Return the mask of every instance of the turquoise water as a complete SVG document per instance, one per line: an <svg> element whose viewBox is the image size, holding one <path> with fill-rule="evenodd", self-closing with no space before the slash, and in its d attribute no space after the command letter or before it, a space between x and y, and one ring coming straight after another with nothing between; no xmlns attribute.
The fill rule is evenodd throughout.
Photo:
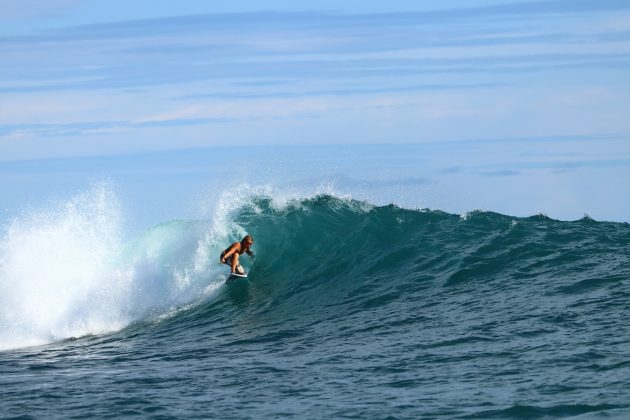
<svg viewBox="0 0 630 420"><path fill-rule="evenodd" d="M117 211L105 190L99 200L75 201L54 217L13 224L3 246L0 285L2 309L0 313L0 413L6 418L25 416L39 418L137 415L154 418L189 417L244 418L568 418L622 418L630 415L630 328L627 321L630 293L630 226L625 223L599 222L586 217L572 222L557 221L542 215L523 218L479 211L458 215L437 211L407 209L324 195L284 201L263 195L248 196L212 218L167 221L151 228L130 241L121 241L116 226ZM255 259L243 257L250 279L225 283L226 273L216 260L220 249L246 232L255 236ZM26 261L33 244L43 244L52 232L67 259L58 266L42 257L46 272L40 273ZM27 266L50 281L50 289L19 288L15 285ZM81 274L66 270L64 264L72 264Z"/></svg>

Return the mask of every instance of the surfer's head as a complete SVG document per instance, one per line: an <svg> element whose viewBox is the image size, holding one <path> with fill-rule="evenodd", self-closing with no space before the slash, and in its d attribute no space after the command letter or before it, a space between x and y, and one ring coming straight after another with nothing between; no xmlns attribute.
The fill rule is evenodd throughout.
<svg viewBox="0 0 630 420"><path fill-rule="evenodd" d="M252 236L251 235L247 235L242 239L241 243L248 246L252 246L254 242L254 240Z"/></svg>

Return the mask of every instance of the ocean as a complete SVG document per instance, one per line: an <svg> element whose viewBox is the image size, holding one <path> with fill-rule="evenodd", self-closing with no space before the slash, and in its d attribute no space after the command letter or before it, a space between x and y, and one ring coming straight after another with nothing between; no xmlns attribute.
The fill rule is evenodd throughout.
<svg viewBox="0 0 630 420"><path fill-rule="evenodd" d="M425 149L393 150L387 147L344 158L336 147L316 158L273 162L276 179L265 169L271 160L263 155L255 164L229 172L228 150L142 157L143 162L118 158L87 163L83 160L6 163L0 169L20 182L12 191L3 183L7 210L0 239L0 417L5 418L145 417L150 418L625 418L630 416L630 328L627 321L630 295L630 225L622 221L607 222L586 215L567 221L541 213L509 215L502 206L477 210L466 194L458 201L444 201L450 190L417 168L433 165ZM227 268L218 263L220 251L246 234L254 235L254 258L240 257L250 277L227 282ZM508 202L506 190L492 191L509 206L520 206L523 214L545 202ZM478 178L461 189L483 190ZM513 178L488 177L489 182L514 183ZM442 171L443 177L462 176L460 170Z"/></svg>

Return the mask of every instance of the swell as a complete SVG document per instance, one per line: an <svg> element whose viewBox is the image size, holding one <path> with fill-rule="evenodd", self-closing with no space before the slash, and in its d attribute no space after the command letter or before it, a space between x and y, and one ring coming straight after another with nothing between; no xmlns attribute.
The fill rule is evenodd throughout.
<svg viewBox="0 0 630 420"><path fill-rule="evenodd" d="M571 222L562 222L539 216L519 218L488 212L475 212L462 216L437 211L401 209L393 205L378 207L366 203L326 196L319 196L311 199L291 201L279 207L270 197L257 197L241 208L234 217L234 222L255 237L256 259L244 259L250 271L250 281L228 285L224 297L208 305L239 316L266 317L273 313L274 325L306 326L323 325L325 329L345 328L343 332L384 331L393 326L416 324L432 319L446 319L455 311L478 311L485 314L503 314L508 321L525 322L529 317L537 320L518 334L526 335L551 330L551 324L571 322L572 311L564 311L567 306L576 310L608 312L607 303L613 308L627 295L627 281L630 277L630 227L626 224L597 222L587 219ZM222 317L204 321L226 325ZM424 320L418 313L432 313ZM240 312L242 303L247 309L246 314Z"/></svg>
<svg viewBox="0 0 630 420"><path fill-rule="evenodd" d="M375 207L364 203L327 196L320 196L312 199L297 201L277 210L270 198L259 198L241 210L235 221L256 237L259 258L253 266L252 274L257 278L273 277L277 281L286 282L288 290L332 282L385 282L390 286L399 282L414 284L414 279L430 277L441 286L448 287L471 283L478 285L499 280L508 286L522 280L541 281L576 292L627 276L629 272L630 225L621 223L597 222L587 218L573 222L563 222L542 217L516 218L489 212L473 212L462 217L438 211L400 209L395 206Z"/></svg>
<svg viewBox="0 0 630 420"><path fill-rule="evenodd" d="M420 405L429 418L434 412L423 402L439 400L439 407L458 406L451 416L491 418L559 417L627 412L626 312L630 289L630 227L626 224L598 222L588 219L565 223L540 216L517 218L489 212L475 212L462 216L436 211L403 209L392 205L382 207L326 196L279 204L269 197L256 197L238 209L231 220L255 238L255 260L246 259L251 278L226 284L214 298L185 310L151 328L138 327L144 342L140 347L168 348L175 343L189 351L162 355L187 360L208 357L247 366L269 366L268 375L255 371L271 382L283 372L299 372L299 389L326 389L325 396L341 382L353 385L339 391L349 399L369 403L369 392L396 394L395 402L423 400L408 407L411 419ZM246 393L249 386L244 382L241 390ZM609 390L603 400L600 389Z"/></svg>
<svg viewBox="0 0 630 420"><path fill-rule="evenodd" d="M0 282L4 310L0 319L5 348L115 330L138 320L150 320L178 309L177 315L165 323L171 328L220 328L231 323L234 316L243 316L242 307L247 307L248 316L272 315L277 325L313 325L334 323L343 318L363 323L360 328L350 323L345 329L356 334L419 323L448 315L453 309L503 312L507 315L531 305L549 309L551 319L560 298L574 296L566 303L577 310L613 307L627 295L625 283L630 277L630 226L622 223L597 222L587 218L573 222L556 221L542 216L519 218L479 211L460 216L439 211L402 209L394 205L382 206L325 195L281 203L268 196L256 196L228 205L210 220L180 220L160 224L129 243L122 240L118 232L118 214L106 192L100 191L100 204L74 203L71 209L44 220L33 220L13 227L3 242ZM227 273L216 262L219 251L246 232L254 236L256 259L243 258L251 280L223 286ZM49 295L36 294L39 287L52 281L52 286L71 293L48 289ZM30 267L41 260L38 254L53 253L37 271ZM56 253L59 241L50 239L50 231L68 242ZM561 314L557 322L570 322L570 315ZM541 317L540 332L548 328ZM27 286L15 289L14 282ZM12 346L5 341L17 338Z"/></svg>

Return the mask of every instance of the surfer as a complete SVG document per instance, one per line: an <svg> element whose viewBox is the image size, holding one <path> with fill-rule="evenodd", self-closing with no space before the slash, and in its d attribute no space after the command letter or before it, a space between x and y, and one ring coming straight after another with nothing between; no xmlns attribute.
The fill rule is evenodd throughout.
<svg viewBox="0 0 630 420"><path fill-rule="evenodd" d="M238 259L240 254L247 253L250 257L254 257L253 253L250 249L254 242L253 237L249 235L247 235L239 242L234 243L220 254L220 263L229 265L231 269L231 273L244 274L244 269L240 266Z"/></svg>

